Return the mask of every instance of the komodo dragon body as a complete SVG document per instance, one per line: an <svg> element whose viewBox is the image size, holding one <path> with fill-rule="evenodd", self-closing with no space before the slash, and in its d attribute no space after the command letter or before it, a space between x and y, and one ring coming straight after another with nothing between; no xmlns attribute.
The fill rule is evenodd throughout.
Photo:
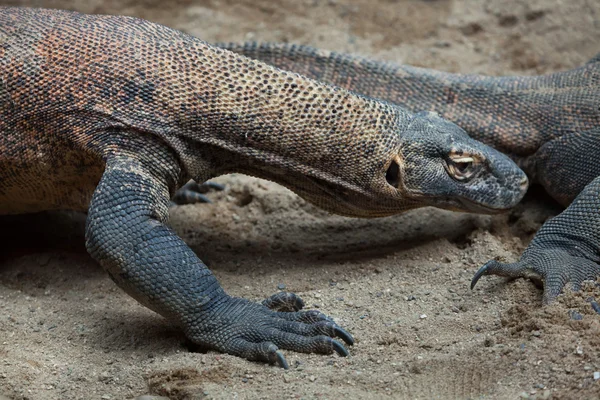
<svg viewBox="0 0 600 400"><path fill-rule="evenodd" d="M490 261L476 273L472 286L483 274L494 274L511 277L531 277L544 281L544 302L549 302L558 295L566 283L570 282L576 290L585 279L595 279L600 272L600 54L579 68L540 76L513 76L497 77L455 74L368 59L355 56L290 44L224 44L219 46L290 71L411 109L434 111L465 129L471 136L511 156L535 182L541 183L551 196L568 208L561 214L545 223L518 262L509 264Z"/></svg>
<svg viewBox="0 0 600 400"><path fill-rule="evenodd" d="M22 213L53 209L87 210L86 248L117 284L136 299L181 327L190 340L205 347L251 359L286 364L279 348L297 351L348 354L336 336L351 344L352 337L323 314L315 311L299 311L302 303L294 294L279 295L262 304L228 296L205 265L167 225L169 200L176 189L191 178L201 181L226 172L242 172L279 182L316 205L339 214L361 217L384 216L427 205L460 210L494 212L514 206L522 197L528 182L523 172L506 156L468 137L465 131L429 112L413 114L391 103L375 100L294 74L210 45L178 31L136 18L86 15L55 10L0 8L0 213ZM283 303L296 311L283 312L270 309Z"/></svg>

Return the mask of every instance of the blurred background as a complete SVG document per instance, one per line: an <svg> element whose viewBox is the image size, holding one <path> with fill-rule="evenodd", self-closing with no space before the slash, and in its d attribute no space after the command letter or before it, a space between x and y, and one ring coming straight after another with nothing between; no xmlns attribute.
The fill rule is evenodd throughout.
<svg viewBox="0 0 600 400"><path fill-rule="evenodd" d="M89 13L121 14L140 17L185 31L209 42L257 40L301 43L334 50L353 52L420 66L427 66L454 71L469 71L493 74L524 73L537 73L568 67L583 62L597 52L600 41L600 2L593 0L357 0L157 0L91 0L87 1L43 0L1 0L0 4L69 9Z"/></svg>

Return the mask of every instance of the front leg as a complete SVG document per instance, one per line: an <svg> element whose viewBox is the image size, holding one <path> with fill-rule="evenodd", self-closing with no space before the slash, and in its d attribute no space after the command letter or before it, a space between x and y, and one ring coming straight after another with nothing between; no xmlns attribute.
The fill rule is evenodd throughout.
<svg viewBox="0 0 600 400"><path fill-rule="evenodd" d="M279 349L329 354L335 351L344 356L348 354L346 348L331 337L340 336L350 344L353 338L322 314L316 311L298 312L276 312L260 304L227 295L211 272L182 240L165 224L168 217L169 195L167 174L162 174L156 166L158 157L146 162L127 156L113 156L108 157L105 171L92 199L86 225L86 246L91 255L105 268L116 283L137 300L180 326L191 341L201 346L250 359L276 363L287 368L287 364ZM162 164L169 165L173 160Z"/></svg>
<svg viewBox="0 0 600 400"><path fill-rule="evenodd" d="M578 290L584 280L595 279L600 275L600 177L597 177L585 187L569 207L560 214L545 223L527 248L518 262L512 263L503 263L493 260L485 264L474 276L471 286L473 288L482 275L497 275L514 278L521 277L540 279L544 284L544 295L543 300L545 304L549 303L558 296L566 284L570 283L574 289Z"/></svg>

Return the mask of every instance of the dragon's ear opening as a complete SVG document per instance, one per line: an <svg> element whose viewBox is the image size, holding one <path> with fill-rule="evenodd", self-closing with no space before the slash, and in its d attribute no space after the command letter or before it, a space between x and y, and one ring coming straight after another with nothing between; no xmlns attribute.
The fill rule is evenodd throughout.
<svg viewBox="0 0 600 400"><path fill-rule="evenodd" d="M400 169L398 164L395 159L393 159L390 164L390 165L387 170L386 175L386 179L388 183L389 184L395 188L398 188L399 182Z"/></svg>

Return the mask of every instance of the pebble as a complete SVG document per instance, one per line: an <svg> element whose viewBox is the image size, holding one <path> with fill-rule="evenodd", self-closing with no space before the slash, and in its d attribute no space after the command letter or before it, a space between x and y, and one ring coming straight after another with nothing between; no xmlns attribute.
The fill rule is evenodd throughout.
<svg viewBox="0 0 600 400"><path fill-rule="evenodd" d="M532 330L532 335L535 337L539 337L541 336L541 332L538 330L534 330L533 332Z"/></svg>
<svg viewBox="0 0 600 400"><path fill-rule="evenodd" d="M596 380L600 379L600 371L596 371L593 373L593 377L595 381Z"/></svg>
<svg viewBox="0 0 600 400"><path fill-rule="evenodd" d="M582 314L575 310L569 310L568 314L571 319L574 320L582 320L583 318Z"/></svg>
<svg viewBox="0 0 600 400"><path fill-rule="evenodd" d="M414 295L410 295L406 297L406 301L412 301L416 300L416 297Z"/></svg>
<svg viewBox="0 0 600 400"><path fill-rule="evenodd" d="M316 381L316 377L313 375L312 374L309 378L310 381L312 382Z"/></svg>
<svg viewBox="0 0 600 400"><path fill-rule="evenodd" d="M426 314L422 314L418 317L421 319L426 319L427 317L427 315Z"/></svg>
<svg viewBox="0 0 600 400"><path fill-rule="evenodd" d="M282 283L281 283L277 285L277 289L280 290L284 290L286 289L286 285Z"/></svg>

